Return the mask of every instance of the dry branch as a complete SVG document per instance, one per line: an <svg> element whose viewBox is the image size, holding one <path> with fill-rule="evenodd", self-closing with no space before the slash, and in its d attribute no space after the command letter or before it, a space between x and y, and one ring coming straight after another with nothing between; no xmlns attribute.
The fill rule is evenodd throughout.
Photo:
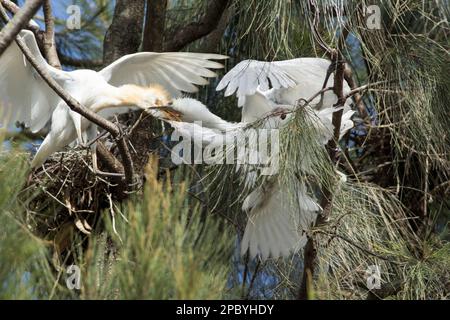
<svg viewBox="0 0 450 320"><path fill-rule="evenodd" d="M6 49L15 38L20 31L27 25L42 4L43 0L27 0L22 9L10 20L9 19L5 12L2 4L0 4L0 9L2 12L3 19L7 22L6 26L1 30L0 35L0 57Z"/></svg>
<svg viewBox="0 0 450 320"><path fill-rule="evenodd" d="M33 32L38 44L39 49L43 52L44 50L44 34L45 32L40 29L39 25L32 20L31 20L26 24L26 29L27 29ZM20 7L16 5L16 4L9 0L0 0L0 2L3 6L7 10L13 15L17 14L20 10Z"/></svg>
<svg viewBox="0 0 450 320"><path fill-rule="evenodd" d="M11 13L15 15L17 13L20 11L20 7L18 6L13 2L9 0L0 0L0 2L3 6L5 8ZM42 32L37 24L33 23L29 22L28 23L27 28L35 33L35 37L38 33L41 34L42 34Z"/></svg>
<svg viewBox="0 0 450 320"><path fill-rule="evenodd" d="M50 65L56 68L61 69L61 64L59 60L57 52L55 43L54 22L54 18L52 13L51 0L45 0L43 6L45 24L44 43L44 54L46 59Z"/></svg>

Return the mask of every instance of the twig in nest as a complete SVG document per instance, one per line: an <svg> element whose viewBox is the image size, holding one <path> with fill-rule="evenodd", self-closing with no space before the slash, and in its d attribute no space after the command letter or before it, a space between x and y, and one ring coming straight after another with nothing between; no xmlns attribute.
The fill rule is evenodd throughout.
<svg viewBox="0 0 450 320"><path fill-rule="evenodd" d="M122 239L116 229L115 218L115 212L113 206L113 202L111 196L111 194L107 194L107 197L109 202L111 217L112 221L112 225L113 231L117 236L120 242L123 243Z"/></svg>

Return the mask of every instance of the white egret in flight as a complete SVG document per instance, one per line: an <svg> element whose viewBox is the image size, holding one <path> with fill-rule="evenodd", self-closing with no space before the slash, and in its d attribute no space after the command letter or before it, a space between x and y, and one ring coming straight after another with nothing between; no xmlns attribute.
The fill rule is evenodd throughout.
<svg viewBox="0 0 450 320"><path fill-rule="evenodd" d="M230 123L213 114L199 101L192 99L180 99L171 106L180 113L181 121L169 121L181 136L187 137L191 140L200 139L204 146L219 145L226 140L224 134L239 136L248 124L265 119L261 125L266 128L280 128L290 121L299 99L309 99L322 89L324 85L332 86L334 80L331 74L327 83L325 81L330 62L324 59L302 58L288 61L272 62L244 61L240 63L226 74L218 85L218 91L227 87L225 95L237 94L242 111L241 123ZM320 208L312 196L308 194L307 187L298 181L289 186L283 185L276 175L265 181L261 186L256 186L257 173L253 171L245 171L246 186L253 189L243 202L242 210L248 214L248 219L241 245L241 255L249 251L251 259L258 255L263 259L270 257L276 258L287 255L303 246L306 239L303 232L308 230L315 219ZM338 99L332 91L326 91L323 96L312 100L310 105L305 107L318 130L317 143L324 145L333 137L332 115L337 110L334 106ZM349 101L345 103L339 139L354 126L351 117L355 111L350 110ZM305 157L300 165L307 171L309 158ZM349 85L344 84L344 95L350 91ZM193 122L202 121L203 128ZM250 153L254 152L250 143Z"/></svg>
<svg viewBox="0 0 450 320"><path fill-rule="evenodd" d="M308 229L321 208L307 192L306 187L299 182L289 188L295 191L294 197L287 187L281 184L276 175L261 185L256 187L256 172L246 171L246 185L253 189L243 202L242 210L248 213L249 217L241 244L241 251L243 255L248 249L252 258L258 255L262 258L286 256L294 250L301 248L305 239L303 232ZM225 135L237 137L245 133L245 128L254 122L266 118L261 126L273 128L284 126L289 120L289 116L285 116L281 109L258 96L247 99L247 102L258 100L259 104L248 103L243 110L242 123L230 123L211 113L206 106L199 101L192 99L179 99L174 101L172 107L180 113L181 121L167 121L173 126L180 136L188 138L192 141L200 141L206 147L220 147L227 139ZM331 118L335 109L331 107L318 111L311 110L311 117L319 129L318 143L325 144L332 137L333 129ZM352 127L353 123L350 118L354 111L348 111L343 114L341 136ZM284 106L284 112L290 112L289 106ZM250 143L248 153L254 152ZM201 121L203 127L195 123L195 121ZM225 147L225 151L235 152ZM245 114L252 114L247 118Z"/></svg>
<svg viewBox="0 0 450 320"><path fill-rule="evenodd" d="M70 94L84 106L106 116L132 107L145 108L170 105L172 99L181 96L182 92L197 92L197 85L207 85L207 78L217 76L212 70L224 67L211 59L221 60L228 57L215 54L189 53L184 52L164 53L143 52L124 56L98 72L90 70L63 71L50 66L42 57L32 31L22 30L19 34L40 64L44 66L55 80ZM96 126L77 113L72 111L58 95L47 86L23 55L14 41L0 58L0 109L0 116L6 117L10 120L23 122L34 132L39 131L51 119L51 129L40 146L32 162L32 168L42 164L48 156L74 141L77 137L82 141L96 136ZM149 112L164 119L164 111L153 109Z"/></svg>
<svg viewBox="0 0 450 320"><path fill-rule="evenodd" d="M333 86L333 74L326 80L331 61L318 58L299 58L285 61L267 62L249 60L243 61L238 64L225 75L217 86L217 90L225 89L225 97L236 93L238 100L238 106L243 107L242 114L242 122L249 122L254 121L271 114L278 115L279 119L275 122L276 126L281 126L292 117L291 111L298 107L298 100L303 99L309 99L324 88ZM314 221L320 207L307 192L306 187L299 182L295 182L292 186L283 185L276 176L264 184L255 188L243 202L242 210L248 213L248 219L241 245L241 253L245 254L248 250L251 258L258 255L262 258L286 256L292 251L300 248L305 242L304 232L309 228ZM327 91L318 96L306 107L313 117L319 130L317 141L325 145L333 136L332 114L337 110L333 106L337 101L336 95L331 91ZM354 124L350 119L353 113L347 100L344 109L340 133L341 138ZM256 181L254 172L247 172L247 183L252 184ZM308 168L308 157L305 157L300 166ZM344 88L344 95L351 90L346 82Z"/></svg>
<svg viewBox="0 0 450 320"><path fill-rule="evenodd" d="M333 77L332 73L325 84L327 73L331 63L329 60L318 58L308 58L310 57L279 61L270 62L251 60L245 60L239 63L228 72L221 80L217 87L218 91L225 89L225 96L229 96L235 93L238 98L238 106L244 106L248 97L261 94L273 103L283 105L295 105L300 98L308 99L318 92L324 87L329 87L333 86ZM321 109L324 107L331 107L337 100L336 95L331 91L327 91L322 95L315 98L310 105L317 109ZM350 90L346 82L344 85L344 91Z"/></svg>

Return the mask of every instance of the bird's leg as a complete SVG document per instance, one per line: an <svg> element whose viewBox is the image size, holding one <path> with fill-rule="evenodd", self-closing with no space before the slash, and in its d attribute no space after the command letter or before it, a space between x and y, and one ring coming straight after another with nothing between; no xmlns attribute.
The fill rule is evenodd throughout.
<svg viewBox="0 0 450 320"><path fill-rule="evenodd" d="M121 173L110 173L101 171L98 167L97 148L97 142L101 137L105 135L105 132L97 136L97 128L95 125L91 125L87 130L86 136L86 141L90 141L91 142L87 143L87 147L89 147L91 152L92 162L93 167L92 170L95 175L106 176L117 177L121 177L125 176Z"/></svg>
<svg viewBox="0 0 450 320"><path fill-rule="evenodd" d="M327 70L326 76L322 87L322 90L325 89L331 75L334 71L336 69L337 63L336 61L332 61ZM317 105L317 109L320 110L322 109L323 105L323 101L325 92L322 92L320 96L321 96L319 103Z"/></svg>
<svg viewBox="0 0 450 320"><path fill-rule="evenodd" d="M70 115L71 117L76 130L77 137L80 145L84 147L84 148L87 147L84 143L86 136L87 135L83 135L81 128L81 126L82 116L78 113L71 110L70 111Z"/></svg>
<svg viewBox="0 0 450 320"><path fill-rule="evenodd" d="M95 175L105 176L116 177L124 177L124 174L118 173L114 173L104 172L98 169L98 161L95 144L93 144L91 145L92 165L93 165L92 170Z"/></svg>

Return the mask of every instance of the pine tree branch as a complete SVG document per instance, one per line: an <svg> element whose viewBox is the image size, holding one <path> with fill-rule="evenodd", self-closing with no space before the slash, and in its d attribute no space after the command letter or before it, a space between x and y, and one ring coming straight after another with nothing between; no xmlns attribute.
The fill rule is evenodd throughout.
<svg viewBox="0 0 450 320"><path fill-rule="evenodd" d="M206 36L202 40L202 45L198 51L208 53L216 53L220 45L221 41L228 26L233 15L233 8L229 5L225 10L216 28Z"/></svg>
<svg viewBox="0 0 450 320"><path fill-rule="evenodd" d="M145 1L141 0L117 0L116 3L112 22L105 35L103 46L103 62L105 65L109 64L127 54L137 53L142 39L142 33L145 11Z"/></svg>
<svg viewBox="0 0 450 320"><path fill-rule="evenodd" d="M333 134L333 138L329 140L326 146L331 162L336 165L338 158L338 150L337 146L340 135L341 123L343 112L343 107L347 99L344 93L344 77L346 65L345 59L342 53L345 46L345 41L348 34L348 29L344 28L338 42L338 49L331 49L320 36L317 28L319 16L318 8L315 1L311 1L314 17L311 26L314 37L319 44L328 55L332 61L331 66L335 66L333 90L338 99L334 107L339 110L333 113L332 120L332 124L334 128ZM303 275L298 296L300 300L305 300L309 298L311 289L309 286L314 275L317 257L317 251L315 242L313 236L309 235L304 251L304 266ZM323 187L321 205L322 211L317 217L313 228L319 228L327 223L332 208L333 198L333 187Z"/></svg>

